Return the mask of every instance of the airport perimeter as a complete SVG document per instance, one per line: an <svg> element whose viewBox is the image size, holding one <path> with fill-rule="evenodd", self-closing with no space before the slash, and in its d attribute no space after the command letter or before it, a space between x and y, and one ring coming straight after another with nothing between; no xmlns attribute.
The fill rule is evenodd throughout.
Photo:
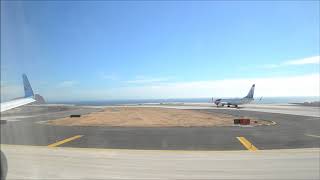
<svg viewBox="0 0 320 180"><path fill-rule="evenodd" d="M27 106L18 108L13 115L9 112L2 115L1 134L1 144L24 145L58 147L94 148L115 149L165 150L247 150L251 151L277 149L314 148L320 148L320 126L319 107L308 107L292 105L251 105L240 109L222 108L217 108L213 106L189 104L182 105L144 105L138 107L152 107L175 108L186 109L190 111L198 111L208 113L220 113L237 117L250 117L274 122L277 124L268 126L264 125L254 127L248 126L203 127L97 127L75 126L56 126L43 123L47 121L70 116L72 114L85 114L102 111L102 107L74 106L53 105L45 106Z"/></svg>

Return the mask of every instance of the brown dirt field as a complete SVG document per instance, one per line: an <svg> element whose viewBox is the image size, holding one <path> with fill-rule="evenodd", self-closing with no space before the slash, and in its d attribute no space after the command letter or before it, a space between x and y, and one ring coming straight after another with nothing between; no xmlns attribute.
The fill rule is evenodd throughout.
<svg viewBox="0 0 320 180"><path fill-rule="evenodd" d="M47 121L47 124L53 125L70 126L98 126L121 127L199 127L222 126L229 126L233 125L233 119L237 117L216 113L215 114L189 110L171 109L167 108L147 107L113 107L111 108L106 108L101 112L97 112L85 115L78 118L72 118L68 117L55 120ZM251 121L257 121L259 122L251 125L256 125L267 124L267 121L251 119Z"/></svg>

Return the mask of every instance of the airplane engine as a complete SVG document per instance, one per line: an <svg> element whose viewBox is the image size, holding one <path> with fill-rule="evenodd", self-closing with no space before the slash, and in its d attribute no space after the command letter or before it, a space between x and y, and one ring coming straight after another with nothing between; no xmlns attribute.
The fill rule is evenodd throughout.
<svg viewBox="0 0 320 180"><path fill-rule="evenodd" d="M218 99L213 102L218 106L221 102L221 99Z"/></svg>

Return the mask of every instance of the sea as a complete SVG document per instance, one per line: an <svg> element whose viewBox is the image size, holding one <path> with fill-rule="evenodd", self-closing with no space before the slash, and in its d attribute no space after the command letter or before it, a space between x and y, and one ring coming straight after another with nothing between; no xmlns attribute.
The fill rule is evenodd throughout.
<svg viewBox="0 0 320 180"><path fill-rule="evenodd" d="M130 99L108 100L100 100L84 101L78 100L80 101L50 101L46 103L59 104L64 104L83 105L98 106L115 105L136 104L157 103L157 104L162 103L212 103L212 100L214 100L218 98L213 98L207 97L209 98L181 98L159 99ZM277 104L298 103L320 101L320 96L310 96L306 97L257 97L253 103L260 104Z"/></svg>

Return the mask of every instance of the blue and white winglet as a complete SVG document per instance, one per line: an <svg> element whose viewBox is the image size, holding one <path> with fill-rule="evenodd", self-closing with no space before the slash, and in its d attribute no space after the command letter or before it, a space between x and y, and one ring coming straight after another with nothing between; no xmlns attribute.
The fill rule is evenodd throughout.
<svg viewBox="0 0 320 180"><path fill-rule="evenodd" d="M11 101L1 103L1 112L8 110L24 105L37 101L34 98L34 94L32 88L28 79L26 75L24 73L22 76L24 88L24 92L25 94L23 98L16 99Z"/></svg>

